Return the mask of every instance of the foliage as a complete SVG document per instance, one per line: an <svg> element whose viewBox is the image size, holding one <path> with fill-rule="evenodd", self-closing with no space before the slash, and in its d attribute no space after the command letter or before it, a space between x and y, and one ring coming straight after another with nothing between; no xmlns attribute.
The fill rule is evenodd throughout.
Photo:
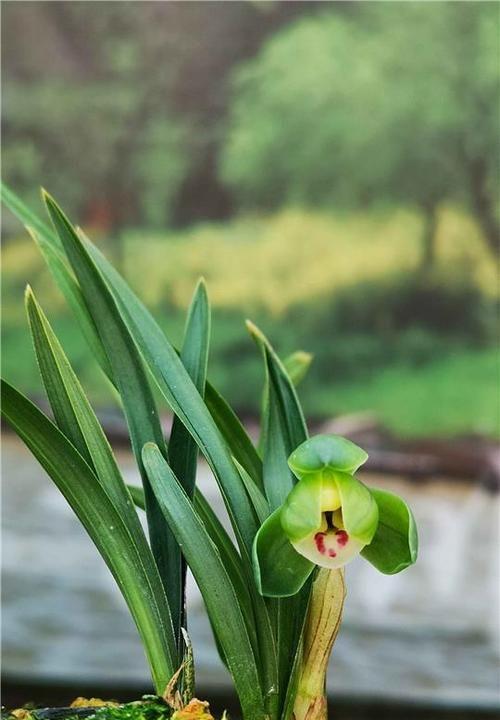
<svg viewBox="0 0 500 720"><path fill-rule="evenodd" d="M292 378L264 335L252 323L247 326L261 351L266 375L258 450L225 400L206 380L211 315L203 282L195 289L180 353L170 343L150 313L97 248L72 225L49 194L42 195L54 230L39 220L8 188L2 187L3 201L25 222L104 374L116 391L128 425L130 440L142 481L142 489L128 489L103 430L49 322L29 285L26 291L26 308L36 357L53 416L53 421L12 386L2 379L2 415L22 439L68 501L113 574L141 636L156 692L175 709L174 717L188 716L191 704L200 717L208 714L194 695L193 651L185 628L185 563L189 566L201 591L221 657L231 674L244 720L283 720L320 717L305 711L297 716L295 698L306 668L302 655L311 595L317 595L316 566L338 568L374 542L365 558L384 572L398 572L416 560L416 534L409 509L399 497L369 490L352 474L368 455L357 446L332 434L308 439L308 431ZM267 593L259 560L268 552L258 543L276 507L280 508L286 556L303 556L304 526L329 538L342 534L342 545L350 550L333 567L319 546L315 556L307 555L307 573L295 561L273 569L273 593ZM203 454L219 487L234 532L235 544L195 484L198 450ZM157 395L176 415L167 446L159 418ZM303 375L310 358L296 353L289 363L297 382ZM133 501L147 511L148 543ZM335 598L338 613L324 641L336 632L343 603ZM310 706L324 702L324 678ZM296 494L305 513L298 520ZM301 575L290 592L290 575ZM328 615L331 600L324 596L325 610ZM277 549L269 545L270 558Z"/></svg>
<svg viewBox="0 0 500 720"><path fill-rule="evenodd" d="M114 707L106 706L98 709L92 717L93 720L166 720L171 717L172 712L168 705L157 698L145 698L141 701L131 702L118 707Z"/></svg>
<svg viewBox="0 0 500 720"><path fill-rule="evenodd" d="M304 11L304 7L277 3L264 8L255 3L232 3L215 13L211 3L104 3L97 14L91 4L66 2L58 4L5 5L3 17L2 43L4 107L3 118L3 177L22 191L24 196L34 198L33 189L44 179L80 219L116 236L123 227L162 227L171 222L189 222L198 217L225 217L232 209L231 196L215 177L215 159L222 137L227 101L227 75L238 60L253 55L267 34ZM78 177L69 187L62 176L62 167L78 167Z"/></svg>
<svg viewBox="0 0 500 720"><path fill-rule="evenodd" d="M183 336L184 310L190 302L189 287L201 273L210 283L215 328L211 345L211 379L235 406L246 413L257 411L262 371L251 343L240 331L245 317L252 315L272 337L283 355L303 346L314 354L314 372L309 375L301 392L308 413L317 418L347 411L373 410L396 432L428 434L432 428L420 411L421 401L439 391L434 382L435 367L447 365L446 386L462 382L462 356L477 378L477 393L469 396L466 412L450 392L440 392L439 412L433 414L432 433L496 431L489 372L481 371L485 349L496 342L496 276L475 222L454 208L442 209L437 236L436 268L426 278L416 274L420 223L416 215L404 212L387 215L372 212L346 216L290 209L267 217L242 218L226 224L204 224L185 231L163 235L127 233L124 241L126 273L135 289L147 300L163 329L180 345ZM41 393L38 373L30 348L19 300L28 277L43 295L45 307L85 388L102 406L113 398L59 294L55 289L30 238L19 237L3 247L3 370L6 377L32 394ZM399 395L400 385L414 387L416 369L419 384L404 403L391 401L387 394ZM388 389L383 378L388 371L401 380ZM166 244L171 262L161 260ZM301 273L301 282L297 282L297 266Z"/></svg>
<svg viewBox="0 0 500 720"><path fill-rule="evenodd" d="M469 350L463 349L438 356L420 367L401 362L387 367L365 379L332 381L327 394L318 386L311 388L306 408L313 407L320 415L328 413L333 407L340 414L375 409L377 418L397 435L405 437L420 436L429 437L477 433L496 437L500 437L500 428L497 399L498 391L498 352L496 346L485 350Z"/></svg>
<svg viewBox="0 0 500 720"><path fill-rule="evenodd" d="M7 720L80 720L84 719L89 720L169 720L172 715L172 708L163 700L159 697L153 696L144 696L141 700L122 704L111 702L100 701L93 698L87 701L83 698L79 698L67 708L49 709L19 709L1 715Z"/></svg>
<svg viewBox="0 0 500 720"><path fill-rule="evenodd" d="M494 211L498 194L497 151L499 147L496 104L499 83L497 7L490 3L430 4L407 3L396 10L389 4L365 4L360 14L345 18L330 10L317 17L301 19L272 38L255 58L236 71L231 123L221 166L222 175L247 206L273 208L297 202L324 207L365 207L371 203L390 202L417 207L429 215L431 235L434 209L445 200L467 201L481 224L486 241L492 251L498 252L498 220Z"/></svg>
<svg viewBox="0 0 500 720"><path fill-rule="evenodd" d="M217 8L205 3L105 4L98 15L86 3L39 4L7 3L4 12L3 35L4 87L3 156L5 177L28 195L43 176L79 217L115 235L124 227L159 227L170 222L188 224L194 220L230 217L240 202L263 209L291 204L367 206L370 202L424 206L432 216L432 206L450 198L468 203L479 218L485 235L494 244L498 221L493 207L499 181L495 168L498 116L495 103L498 92L498 18L494 3L407 3L399 9L389 3L258 3L231 3ZM79 167L79 179L68 187L60 170L65 166ZM229 78L233 72L236 79L231 95ZM220 163L226 186L222 185L217 168Z"/></svg>
<svg viewBox="0 0 500 720"><path fill-rule="evenodd" d="M69 204L98 226L114 230L142 216L149 226L162 225L169 218L174 199L190 165L190 155L187 142L188 121L180 119L167 98L172 81L171 69L164 67L162 73L151 73L148 69L159 64L163 54L162 33L155 29L154 14L107 4L103 6L98 17L83 6L61 6L55 14L50 9L8 10L13 22L19 21L29 35L32 23L37 22L49 32L55 19L55 38L50 49L38 43L38 52L53 70L42 75L25 60L21 71L9 73L4 84L5 99L9 109L5 116L4 131L9 140L3 152L4 175L20 186L32 188L34 179L48 178L64 191ZM61 184L61 167L77 165L80 182L70 186ZM57 50L67 58L61 73L57 57ZM105 188L112 203L103 204L99 198ZM79 34L82 24L88 26L84 42ZM11 48L10 62L15 62L16 52ZM139 186L142 190L138 195L130 190ZM45 152L46 146L51 148L50 159Z"/></svg>

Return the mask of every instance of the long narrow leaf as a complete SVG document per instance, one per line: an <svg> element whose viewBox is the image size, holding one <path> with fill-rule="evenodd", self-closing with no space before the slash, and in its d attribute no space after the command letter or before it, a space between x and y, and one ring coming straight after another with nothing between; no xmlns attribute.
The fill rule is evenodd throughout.
<svg viewBox="0 0 500 720"><path fill-rule="evenodd" d="M255 447L239 419L228 403L217 391L213 386L207 382L205 396L206 404L217 426L224 437L232 454L255 482L261 490L263 489L262 470L262 462Z"/></svg>
<svg viewBox="0 0 500 720"><path fill-rule="evenodd" d="M28 208L17 195L13 192L2 182L0 188L1 201L22 221L24 225L32 227L38 233L42 236L52 241L55 246L61 247L57 236L47 224L41 220L39 216Z"/></svg>
<svg viewBox="0 0 500 720"><path fill-rule="evenodd" d="M197 436L197 442L207 458L209 454L203 445L214 436L213 420L229 449L222 462L211 461L222 475L227 486L234 485L237 499L244 490L235 485L234 465L228 465L228 458L233 455L262 488L262 465L259 457L243 427L222 397L207 383L206 400L212 416L207 420L205 408L200 408L198 402L194 396L194 408L189 408L188 418L201 427L207 424L201 437ZM172 354L176 352L168 345L164 348L165 336L151 314L122 278L96 247L80 233L80 238L103 277L135 342L146 350L145 354L150 359L157 354L166 367L172 359L173 367L171 381L174 385L179 379L184 380ZM259 642L262 654L269 653L263 659L263 671L267 679L267 691L270 703L278 685L276 676L274 638L268 630L270 625L268 609L256 589L251 578L250 549L251 539L257 528L249 519L249 506L231 499L234 509L230 515L243 551L242 560L252 592L256 626L262 636ZM33 213L9 191L3 193L3 200L22 222L33 225ZM37 228L46 242L57 249L60 245L53 232L42 223L38 223ZM168 399L168 383L163 382L160 371L156 369L155 378ZM237 516L247 519L243 539L235 520ZM217 437L213 454L219 449L219 441ZM192 394L192 388L188 387L188 394Z"/></svg>
<svg viewBox="0 0 500 720"><path fill-rule="evenodd" d="M137 373L140 365L134 340L140 349L160 389L176 414L184 423L210 464L220 485L238 540L250 559L252 541L257 529L257 521L240 477L225 443L200 395L174 349L167 341L156 325L152 329L149 322L138 327L131 315L134 305L133 300L112 296L108 286L94 262L88 245L84 245L62 212L50 197L46 196L47 206L65 249L107 351L122 397L131 394L127 381L120 386L119 378L124 374L123 367L124 359L130 359ZM145 435L142 427L135 422L136 413L129 413L131 435L137 437ZM151 393L141 381L141 391L147 395ZM150 421L155 419L154 410L150 410ZM114 367L113 360L121 366ZM147 406L152 406L148 398Z"/></svg>
<svg viewBox="0 0 500 720"><path fill-rule="evenodd" d="M151 669L156 691L161 694L176 669L175 649L171 642L171 631L168 625L168 607L158 572L151 556L143 552L129 532L121 513L84 459L56 426L27 399L6 382L2 380L2 415L25 443L63 494L82 523L114 576L130 610L142 638Z"/></svg>
<svg viewBox="0 0 500 720"><path fill-rule="evenodd" d="M196 288L188 314L180 358L200 394L204 395L207 371L210 336L210 310L204 282L200 282ZM172 427L169 444L168 453L170 466L189 496L193 497L197 468L198 449L195 442L180 420L175 415ZM186 563L179 558L170 569L170 580L174 587L178 588L178 601L173 609L179 613L178 622L178 627L186 627L185 591L186 581ZM178 571L178 578L173 574Z"/></svg>
<svg viewBox="0 0 500 720"><path fill-rule="evenodd" d="M307 430L302 412L292 380L264 334L252 322L247 322L247 327L261 350L265 364L266 382L263 409L262 433L263 467L264 485L271 513L280 507L292 489L294 481L287 460L291 452L307 438ZM303 625L303 615L310 593L310 580L307 580L300 592L294 596L273 601L272 606L276 608L277 618L278 657L280 696L282 708L290 695L286 688L295 683L294 672L294 661L300 642Z"/></svg>
<svg viewBox="0 0 500 720"><path fill-rule="evenodd" d="M265 713L256 660L246 629L238 597L216 547L213 543L187 496L181 487L158 448L149 442L143 449L143 461L160 506L180 545L201 591L212 623L222 648L240 700L243 716L247 720L264 720Z"/></svg>
<svg viewBox="0 0 500 720"><path fill-rule="evenodd" d="M79 324L89 349L107 376L112 380L112 371L94 322L89 312L79 286L68 266L62 250L55 245L53 241L48 241L31 227L27 225L27 229L42 255L50 272Z"/></svg>
<svg viewBox="0 0 500 720"><path fill-rule="evenodd" d="M258 648L255 632L255 623L253 615L247 580L242 570L241 558L228 534L206 499L200 491L196 488L193 500L194 507L208 534L218 550L224 565L239 598L242 611L245 617L246 625L253 647ZM145 501L143 488L137 486L127 485L135 505L145 511Z"/></svg>
<svg viewBox="0 0 500 720"><path fill-rule="evenodd" d="M87 305L97 329L108 358L125 413L133 449L144 484L148 525L152 550L168 599L175 631L179 643L181 611L183 604L180 585L181 569L181 555L176 543L158 507L142 465L141 450L145 442L153 441L161 448L163 453L167 453L157 409L142 361L135 345L130 340L127 330L116 309L116 305L100 275L93 272L91 267L79 261L81 255L86 256L82 244L73 228L51 198L45 195L48 211L81 287Z"/></svg>
<svg viewBox="0 0 500 720"><path fill-rule="evenodd" d="M271 512L282 505L294 484L293 475L288 467L287 459L290 453L307 438L307 429L294 386L286 370L263 333L251 322L247 321L248 330L262 351L266 373L266 395L264 399L263 436L263 462L264 484Z"/></svg>
<svg viewBox="0 0 500 720"><path fill-rule="evenodd" d="M135 511L131 510L130 498L118 468L108 441L58 340L29 286L26 291L26 307L36 355L44 386L57 424L62 431L106 486L107 491L125 515L136 520L135 529L140 528Z"/></svg>
<svg viewBox="0 0 500 720"><path fill-rule="evenodd" d="M210 331L210 310L204 282L200 281L195 291L188 314L180 358L200 395L204 396L207 371ZM175 416L173 423L169 444L169 463L173 471L188 495L192 498L195 483L198 449L195 442L179 418Z"/></svg>
<svg viewBox="0 0 500 720"><path fill-rule="evenodd" d="M197 489L194 499L194 505L210 536L219 550L223 562L241 601L241 605L247 624L247 629L256 655L259 659L259 671L262 679L261 683L263 690L266 710L271 718L276 717L279 700L277 653L272 625L265 599L259 593L248 565L241 562L241 558L238 554L224 528L202 494ZM251 604L247 608L247 596Z"/></svg>
<svg viewBox="0 0 500 720"><path fill-rule="evenodd" d="M283 362L284 367L294 386L297 387L306 375L313 360L313 355L303 351L296 351L284 359Z"/></svg>
<svg viewBox="0 0 500 720"><path fill-rule="evenodd" d="M208 382L206 388L206 403L215 422L234 456L261 487L262 485L262 463L248 435L229 405ZM157 344L164 340L164 334L154 318L125 281L94 245L77 229L79 235L106 281L116 301L122 307L126 306L137 330L136 335L140 338L142 327L145 338L154 339ZM62 276L57 271L57 264L49 262L49 253L43 252L44 257L54 278L80 323L84 335L106 374L110 374L107 359L101 362L106 357L92 319L82 299L82 295L77 283L67 281L67 269L63 261L62 269L66 271ZM60 260L62 256L60 242L56 234L31 211L4 183L0 185L2 201L25 225L35 229L38 234L40 250L50 248L55 257ZM101 350L95 350L96 344L101 346Z"/></svg>
<svg viewBox="0 0 500 720"><path fill-rule="evenodd" d="M235 458L234 461L241 477L260 523L264 522L270 513L268 501L265 496L258 487L242 465L241 466Z"/></svg>

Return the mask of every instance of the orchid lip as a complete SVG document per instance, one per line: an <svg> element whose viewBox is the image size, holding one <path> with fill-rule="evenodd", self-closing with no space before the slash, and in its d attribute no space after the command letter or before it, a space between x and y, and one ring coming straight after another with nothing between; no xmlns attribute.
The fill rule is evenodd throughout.
<svg viewBox="0 0 500 720"><path fill-rule="evenodd" d="M341 510L323 512L320 528L299 541L292 543L297 552L317 565L332 569L342 567L359 554L365 544L354 536L349 534L343 527Z"/></svg>

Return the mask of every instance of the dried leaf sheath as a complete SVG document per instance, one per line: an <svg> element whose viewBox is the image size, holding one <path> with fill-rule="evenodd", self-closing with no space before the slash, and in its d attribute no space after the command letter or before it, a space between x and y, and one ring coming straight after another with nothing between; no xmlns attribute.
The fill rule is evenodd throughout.
<svg viewBox="0 0 500 720"><path fill-rule="evenodd" d="M328 720L325 686L328 663L333 646L339 630L346 591L343 570L331 570L321 569L314 581L304 637L303 659L293 714L293 720Z"/></svg>

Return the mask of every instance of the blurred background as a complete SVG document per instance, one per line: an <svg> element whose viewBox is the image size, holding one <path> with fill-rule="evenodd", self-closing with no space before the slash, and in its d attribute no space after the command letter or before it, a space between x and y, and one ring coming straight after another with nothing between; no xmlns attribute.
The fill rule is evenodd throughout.
<svg viewBox="0 0 500 720"><path fill-rule="evenodd" d="M372 450L366 480L397 489L412 503L422 532L420 564L399 578L380 578L367 567L354 563L344 626L332 666L332 688L348 717L478 717L497 713L500 706L499 673L498 483L499 13L497 2L5 2L2 7L3 180L38 212L43 184L113 261L153 311L173 342L182 337L184 314L198 276L206 277L213 308L213 341L209 377L255 430L263 375L259 355L243 326L249 316L266 332L281 355L300 349L315 355L300 392L312 429L345 433ZM146 688L147 674L134 630L102 564L61 498L12 434L4 433L4 671L12 697L45 698L43 685ZM24 316L23 288L29 280L36 292L120 453L121 465L133 477L121 420L112 396L27 233L9 212L3 212L2 337L3 376L34 398L41 400L39 377ZM216 658L199 596L191 587L192 629L202 684L224 695L230 685ZM201 478L214 503L219 502L208 471L201 465Z"/></svg>

